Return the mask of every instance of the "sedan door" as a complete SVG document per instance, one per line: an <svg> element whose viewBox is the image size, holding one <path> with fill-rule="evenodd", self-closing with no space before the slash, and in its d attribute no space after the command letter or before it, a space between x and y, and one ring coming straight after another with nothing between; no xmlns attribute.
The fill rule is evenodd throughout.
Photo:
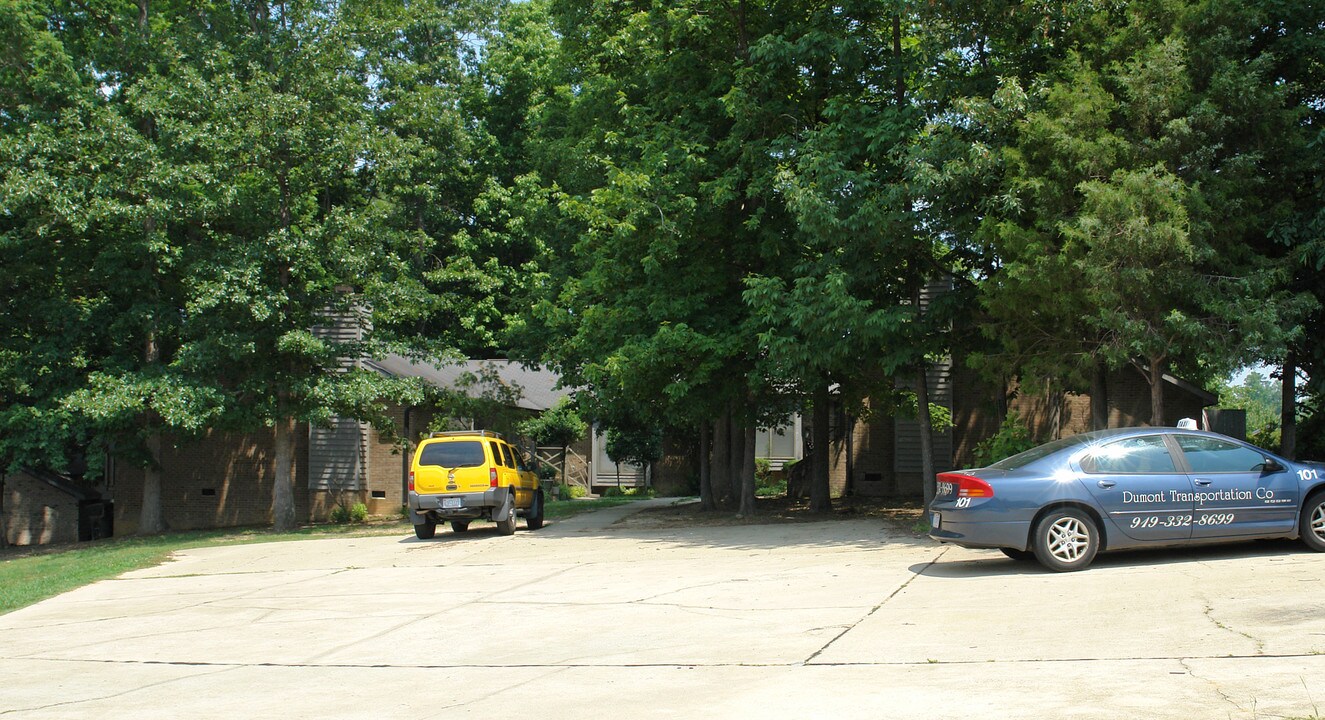
<svg viewBox="0 0 1325 720"><path fill-rule="evenodd" d="M1190 538L1193 510L1192 487L1187 475L1180 470L1163 436L1158 434L1123 438L1097 447L1078 460L1083 473L1080 478L1092 496L1116 527L1130 538L1140 541L1172 541Z"/></svg>
<svg viewBox="0 0 1325 720"><path fill-rule="evenodd" d="M1194 503L1193 538L1208 538L1281 534L1291 532L1296 525L1299 489L1297 474L1275 463L1267 470L1267 455L1258 449L1235 441L1201 435L1175 435L1190 470Z"/></svg>

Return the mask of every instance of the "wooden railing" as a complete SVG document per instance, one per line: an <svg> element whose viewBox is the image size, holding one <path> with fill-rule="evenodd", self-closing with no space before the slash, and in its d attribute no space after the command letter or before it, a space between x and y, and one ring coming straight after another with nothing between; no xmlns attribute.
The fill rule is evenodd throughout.
<svg viewBox="0 0 1325 720"><path fill-rule="evenodd" d="M588 461L581 455L568 447L566 451L566 463L565 468L567 484L589 488L591 483ZM563 451L561 447L537 447L536 452L537 459L542 463L555 468L558 472L558 479L562 468Z"/></svg>

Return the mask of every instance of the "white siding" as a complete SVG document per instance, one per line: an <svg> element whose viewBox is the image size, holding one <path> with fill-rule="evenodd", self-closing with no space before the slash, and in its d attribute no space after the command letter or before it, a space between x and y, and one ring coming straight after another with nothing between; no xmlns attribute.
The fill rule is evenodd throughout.
<svg viewBox="0 0 1325 720"><path fill-rule="evenodd" d="M894 422L895 450L894 469L898 472L922 472L922 455L920 445L920 426L917 420L898 417ZM927 372L929 399L931 404L944 406L951 412L953 405L951 378L951 361L931 366ZM935 471L940 472L952 469L953 445L953 432L949 429L942 432L932 433L934 464ZM899 387L914 390L914 383L899 383Z"/></svg>

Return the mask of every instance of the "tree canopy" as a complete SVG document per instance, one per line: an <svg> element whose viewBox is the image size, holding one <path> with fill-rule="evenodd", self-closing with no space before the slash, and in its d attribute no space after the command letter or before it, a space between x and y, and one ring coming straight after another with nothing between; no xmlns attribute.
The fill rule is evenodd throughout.
<svg viewBox="0 0 1325 720"><path fill-rule="evenodd" d="M292 525L291 468L296 428L342 415L385 423L384 401L422 397L423 388L355 369L349 359L393 351L428 358L510 357L558 369L584 415L647 455L662 430L700 439L704 503L753 507L753 430L801 412L811 416L812 505L827 509L828 406L928 417L927 366L945 357L968 359L993 379L1045 380L1058 391L1082 390L1101 369L1136 367L1152 385L1153 423L1160 423L1165 372L1208 383L1251 361L1305 370L1313 408L1323 396L1320 269L1325 266L1325 73L1320 3L1171 0L970 3L641 0L635 2L302 0L291 2L0 0L0 230L0 464L59 467L94 448L147 468L143 528L160 527L158 466L162 435L185 437L219 426L277 435L276 525ZM324 331L334 320L357 328L339 339Z"/></svg>

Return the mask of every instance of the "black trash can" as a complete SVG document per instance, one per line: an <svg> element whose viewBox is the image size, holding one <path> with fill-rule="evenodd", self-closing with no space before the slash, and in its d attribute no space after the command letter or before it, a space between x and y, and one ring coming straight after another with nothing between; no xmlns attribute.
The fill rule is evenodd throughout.
<svg viewBox="0 0 1325 720"><path fill-rule="evenodd" d="M79 541L89 541L113 537L113 501L106 499L89 499L79 501Z"/></svg>

